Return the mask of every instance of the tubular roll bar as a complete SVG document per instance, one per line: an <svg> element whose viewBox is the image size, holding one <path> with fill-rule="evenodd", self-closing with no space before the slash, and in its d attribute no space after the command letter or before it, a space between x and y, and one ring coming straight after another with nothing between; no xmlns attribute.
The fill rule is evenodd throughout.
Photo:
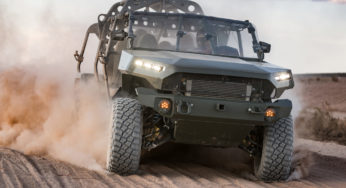
<svg viewBox="0 0 346 188"><path fill-rule="evenodd" d="M100 14L98 17L98 22L90 26L87 31L84 40L80 54L77 50L74 55L77 62L77 70L79 74L81 71L81 64L83 63L85 50L90 36L90 34L94 34L98 37L99 41L98 47L94 62L94 74L97 81L99 81L98 64L100 61L103 64L104 78L107 90L108 96L110 96L109 90L108 77L106 69L107 61L111 45L111 42L115 42L120 41L115 38L116 34L124 34L123 30L126 26L127 18L132 12L137 11L144 8L144 11L149 12L150 8L151 9L157 12L171 12L178 13L179 10L186 13L203 15L204 13L200 5L193 1L187 0L126 0L114 4L106 14Z"/></svg>

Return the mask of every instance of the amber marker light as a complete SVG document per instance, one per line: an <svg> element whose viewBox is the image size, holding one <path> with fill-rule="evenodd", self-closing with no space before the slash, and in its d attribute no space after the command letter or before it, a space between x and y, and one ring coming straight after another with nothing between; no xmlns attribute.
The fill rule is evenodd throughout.
<svg viewBox="0 0 346 188"><path fill-rule="evenodd" d="M171 107L171 102L169 100L165 99L161 100L159 104L159 108L165 111L169 111Z"/></svg>
<svg viewBox="0 0 346 188"><path fill-rule="evenodd" d="M268 108L265 113L265 116L269 118L271 118L275 117L276 113L274 109L270 108Z"/></svg>

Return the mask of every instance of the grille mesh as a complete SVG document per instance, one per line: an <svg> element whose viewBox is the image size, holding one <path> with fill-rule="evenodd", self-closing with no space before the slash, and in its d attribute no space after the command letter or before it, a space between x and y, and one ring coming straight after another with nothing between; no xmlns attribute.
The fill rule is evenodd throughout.
<svg viewBox="0 0 346 188"><path fill-rule="evenodd" d="M195 80L191 80L191 96L195 96L211 98L227 99L232 100L240 100L244 101L247 100L247 92L248 88L247 84L243 83L232 82L214 81Z"/></svg>

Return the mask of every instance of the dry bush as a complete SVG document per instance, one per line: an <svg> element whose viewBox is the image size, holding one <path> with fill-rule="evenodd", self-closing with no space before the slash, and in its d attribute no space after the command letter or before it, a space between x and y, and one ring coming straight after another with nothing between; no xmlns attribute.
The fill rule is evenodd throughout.
<svg viewBox="0 0 346 188"><path fill-rule="evenodd" d="M333 82L339 82L340 81L340 77L336 76L332 76L332 78L331 78Z"/></svg>
<svg viewBox="0 0 346 188"><path fill-rule="evenodd" d="M299 116L295 121L295 126L296 132L298 137L312 139L320 141L332 141L336 142L340 144L346 145L346 119L340 119L332 116L332 115L328 110L328 108L316 108L312 109L306 109L301 112Z"/></svg>

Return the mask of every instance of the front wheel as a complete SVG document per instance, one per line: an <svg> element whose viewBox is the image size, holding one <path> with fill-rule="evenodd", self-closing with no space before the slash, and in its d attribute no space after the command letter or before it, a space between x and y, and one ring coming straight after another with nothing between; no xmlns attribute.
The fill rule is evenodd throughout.
<svg viewBox="0 0 346 188"><path fill-rule="evenodd" d="M110 143L108 148L107 167L107 171L124 175L135 174L139 167L141 153L142 135L142 117L141 106L137 100L128 98L117 98L113 100L112 109L112 117L110 125L111 130Z"/></svg>
<svg viewBox="0 0 346 188"><path fill-rule="evenodd" d="M293 141L294 137L293 128L293 121L291 116L286 118L282 118L277 121L272 125L264 128L263 135L263 140L262 151L257 153L254 160L254 165L255 175L260 179L267 182L278 181L282 181L287 180L290 174L290 170L292 161L293 149Z"/></svg>

